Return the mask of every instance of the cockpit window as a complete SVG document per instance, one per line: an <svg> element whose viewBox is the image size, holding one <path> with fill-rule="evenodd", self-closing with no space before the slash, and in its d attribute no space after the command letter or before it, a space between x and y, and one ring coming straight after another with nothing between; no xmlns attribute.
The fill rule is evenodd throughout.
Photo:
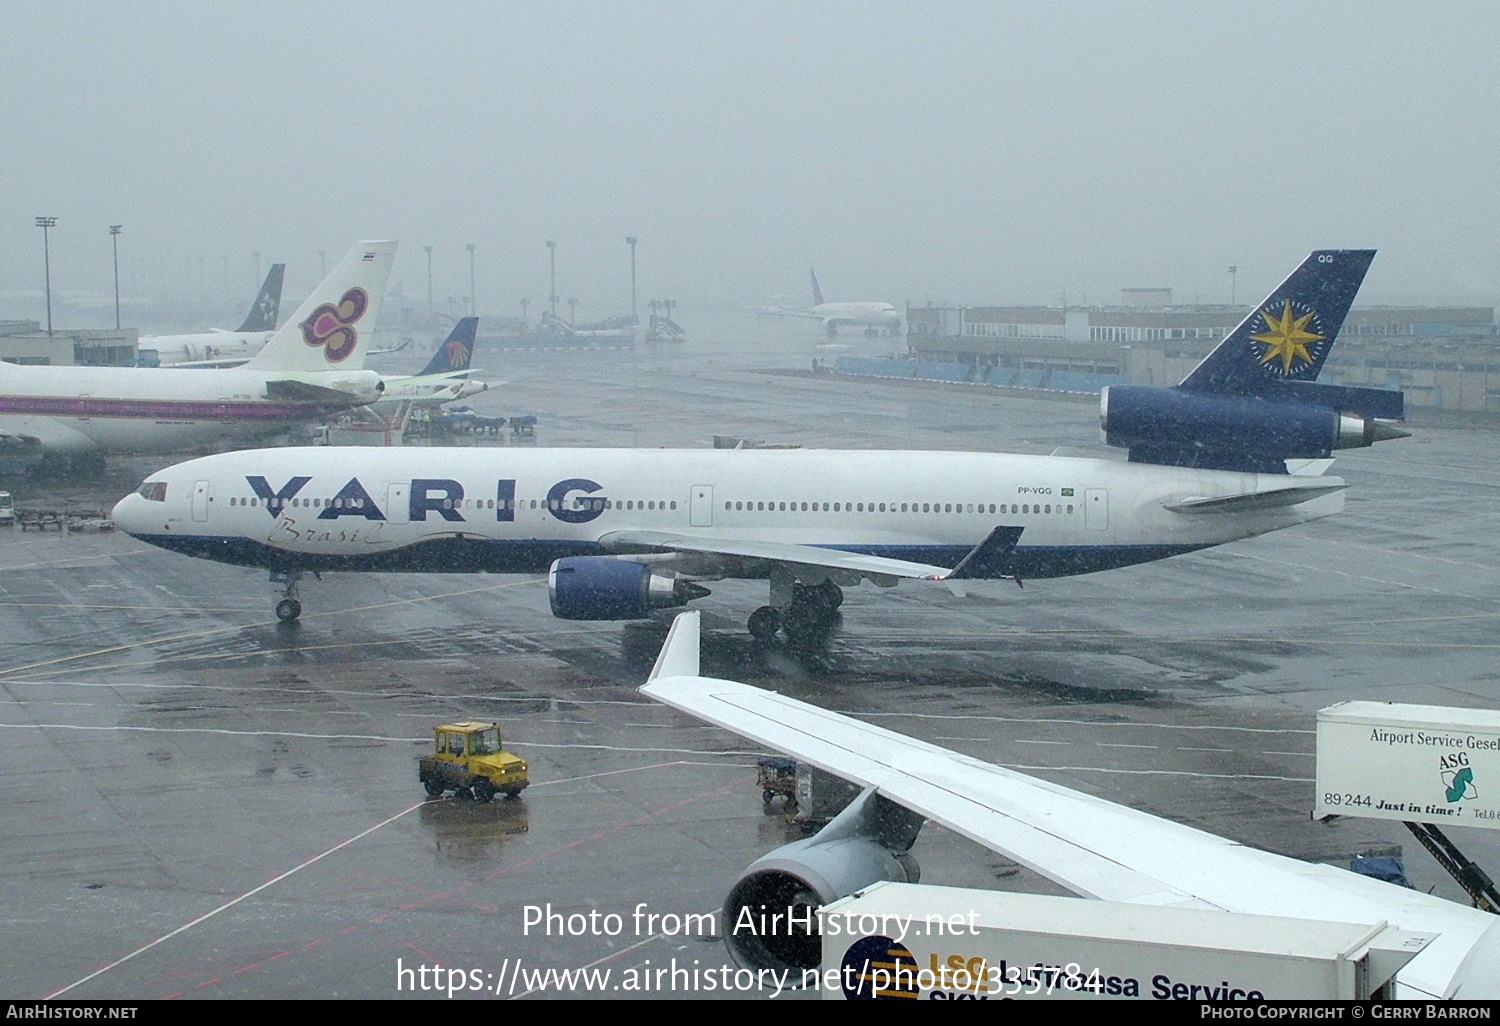
<svg viewBox="0 0 1500 1026"><path fill-rule="evenodd" d="M167 483L147 481L143 483L139 490L139 495L148 501L165 502L167 497Z"/></svg>

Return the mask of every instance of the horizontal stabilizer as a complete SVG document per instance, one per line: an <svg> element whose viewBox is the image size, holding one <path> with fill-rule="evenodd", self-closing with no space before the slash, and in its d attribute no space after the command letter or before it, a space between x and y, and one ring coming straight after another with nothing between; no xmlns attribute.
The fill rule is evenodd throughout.
<svg viewBox="0 0 1500 1026"><path fill-rule="evenodd" d="M1346 415L1383 420L1404 420L1404 393L1398 390L1384 389L1301 381L1274 379L1263 383L1257 393L1267 398L1289 400L1307 405L1326 406Z"/></svg>
<svg viewBox="0 0 1500 1026"><path fill-rule="evenodd" d="M339 389L325 387L294 379L280 379L266 382L266 394L268 399L276 401L314 405L335 405L343 407L352 407L366 404L368 400L353 393Z"/></svg>
<svg viewBox="0 0 1500 1026"><path fill-rule="evenodd" d="M967 554L954 569L945 576L945 580L966 580L1005 578L1013 553L1025 528L1014 526L996 526L983 541Z"/></svg>
<svg viewBox="0 0 1500 1026"><path fill-rule="evenodd" d="M1164 504L1164 508L1173 512L1187 514L1216 514L1254 512L1296 505L1346 488L1347 484L1340 478L1319 478L1316 483L1301 483L1285 488L1226 496L1189 498Z"/></svg>

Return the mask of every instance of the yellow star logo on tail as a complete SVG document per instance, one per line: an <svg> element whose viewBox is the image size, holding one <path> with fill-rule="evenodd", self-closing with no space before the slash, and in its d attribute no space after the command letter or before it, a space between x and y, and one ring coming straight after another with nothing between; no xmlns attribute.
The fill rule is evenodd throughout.
<svg viewBox="0 0 1500 1026"><path fill-rule="evenodd" d="M1267 327L1267 332L1251 336L1252 340L1262 343L1267 347L1259 359L1262 364L1270 364L1279 359L1281 366L1281 373L1289 375L1298 360L1311 364L1313 358L1307 347L1308 343L1323 340L1324 336L1306 330L1306 326L1316 314L1312 311L1300 317L1294 317L1291 300L1285 300L1283 312L1278 316L1268 311L1261 312Z"/></svg>

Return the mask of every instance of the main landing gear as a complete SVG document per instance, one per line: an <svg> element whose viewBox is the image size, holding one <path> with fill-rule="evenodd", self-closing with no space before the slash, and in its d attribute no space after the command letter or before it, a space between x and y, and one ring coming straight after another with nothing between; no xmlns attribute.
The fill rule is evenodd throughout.
<svg viewBox="0 0 1500 1026"><path fill-rule="evenodd" d="M837 629L841 620L838 610L843 601L843 591L831 581L826 580L817 585L791 584L789 601L781 605L771 604L757 608L749 618L748 629L753 638L764 641L773 638L779 630L791 641L797 643L822 643ZM778 591L785 591L773 585L772 602L776 601Z"/></svg>
<svg viewBox="0 0 1500 1026"><path fill-rule="evenodd" d="M275 614L280 622L289 623L296 621L302 613L302 606L298 598L298 583L305 572L298 570L270 571L270 582L284 586L283 597L275 605Z"/></svg>

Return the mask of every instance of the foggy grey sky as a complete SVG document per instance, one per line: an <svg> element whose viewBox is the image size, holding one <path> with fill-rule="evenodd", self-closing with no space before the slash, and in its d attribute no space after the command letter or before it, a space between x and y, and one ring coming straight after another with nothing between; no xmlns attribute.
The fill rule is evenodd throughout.
<svg viewBox="0 0 1500 1026"><path fill-rule="evenodd" d="M629 306L627 235L640 236L641 294L705 303L809 302L805 269L815 265L829 299L984 302L1117 302L1121 286L1173 286L1180 302L1228 300L1227 264L1239 265L1239 298L1262 295L1315 246L1378 247L1360 302L1500 303L1500 6L1493 3L1062 3L642 3L6 3L0 7L4 206L0 222L0 315L43 317L14 295L41 288L41 234L35 215L59 216L52 238L54 290L110 293L109 223L121 223L122 291L130 297L181 286L189 267L217 293L228 269L233 305L247 305L255 284L251 253L288 262L287 297L301 297L318 276L320 249L331 265L359 238L400 239L394 281L426 303L425 243L433 245L438 300L468 292L467 242L476 244L480 313L517 314L523 294L537 313L547 294L545 239L558 240L559 294L600 315Z"/></svg>

